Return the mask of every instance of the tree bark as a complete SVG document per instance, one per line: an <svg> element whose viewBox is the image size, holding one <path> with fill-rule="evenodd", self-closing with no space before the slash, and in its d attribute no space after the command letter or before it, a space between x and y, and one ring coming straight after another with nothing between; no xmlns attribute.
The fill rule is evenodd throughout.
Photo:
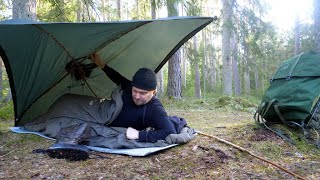
<svg viewBox="0 0 320 180"><path fill-rule="evenodd" d="M222 28L222 59L223 67L222 65L223 71L223 94L226 95L231 96L232 94L232 70L231 66L230 49L230 45L231 25L232 25L231 18L231 7L230 0L222 0L223 3L222 8L223 25Z"/></svg>
<svg viewBox="0 0 320 180"><path fill-rule="evenodd" d="M168 63L168 79L167 92L167 96L172 97L173 97L176 99L181 99L181 60L180 51L178 50L170 59ZM178 16L179 14L178 15L177 1L173 0L167 0L167 3L168 17L174 16Z"/></svg>
<svg viewBox="0 0 320 180"><path fill-rule="evenodd" d="M243 58L244 66L243 64L244 70L244 84L245 94L249 94L250 92L250 88L251 90L250 85L251 87L250 82L250 78L248 58L248 49L246 44L244 42L244 52L243 56L244 60Z"/></svg>
<svg viewBox="0 0 320 180"><path fill-rule="evenodd" d="M255 62L254 64L254 71L255 85L255 90L261 89L260 88L260 83L259 70L258 66Z"/></svg>
<svg viewBox="0 0 320 180"><path fill-rule="evenodd" d="M301 38L300 27L299 19L298 14L295 19L295 26L294 31L295 39L294 54L296 55L300 54L301 50L301 40L300 36Z"/></svg>
<svg viewBox="0 0 320 180"><path fill-rule="evenodd" d="M179 50L181 50L181 54L182 60L181 58L182 64L182 85L184 89L186 88L187 84L187 63L186 50L185 46L181 46L183 47Z"/></svg>
<svg viewBox="0 0 320 180"><path fill-rule="evenodd" d="M156 17L156 0L150 0L151 6L151 15L152 19L155 19Z"/></svg>
<svg viewBox="0 0 320 180"><path fill-rule="evenodd" d="M198 52L197 45L197 36L194 36L193 39L193 48L194 56L193 54L194 60L193 58L195 70L195 78L194 82L195 88L195 94L196 98L200 99L201 97L201 89L200 78L199 67L198 61L199 56L196 55L197 50Z"/></svg>
<svg viewBox="0 0 320 180"><path fill-rule="evenodd" d="M82 0L77 0L77 7L78 5L77 12L77 22L81 22L82 20Z"/></svg>
<svg viewBox="0 0 320 180"><path fill-rule="evenodd" d="M187 86L187 61L188 61L186 53L187 51L187 49L185 45L184 45L180 48L181 56L182 70L181 74L182 78L181 83L182 81L182 86L185 90ZM184 14L184 4L182 3L180 3L181 12L181 16L184 16L185 12Z"/></svg>
<svg viewBox="0 0 320 180"><path fill-rule="evenodd" d="M121 20L121 0L117 0L117 16L118 20Z"/></svg>
<svg viewBox="0 0 320 180"><path fill-rule="evenodd" d="M31 20L35 21L37 19L36 12L36 0L12 0L12 4L13 8L12 9L12 13L13 19L22 19Z"/></svg>
<svg viewBox="0 0 320 180"><path fill-rule="evenodd" d="M210 67L211 67L209 71L210 79L209 84L211 93L212 92L214 92L216 88L216 81L217 77L216 79L217 74L216 71L216 64L214 48L213 48L211 49L210 49L209 53ZM209 39L212 44L212 48L213 46L213 37L211 33L209 35L210 38Z"/></svg>
<svg viewBox="0 0 320 180"><path fill-rule="evenodd" d="M206 48L206 44L207 46L206 41L207 37L206 36L206 31L204 30L202 30L203 44L203 58L202 69L203 85L203 89L202 94L203 98L205 98L206 90L206 74L207 76L206 70L207 72L206 67L206 62L207 58L206 53L207 55Z"/></svg>
<svg viewBox="0 0 320 180"><path fill-rule="evenodd" d="M231 44L232 48L232 68L233 72L234 88L234 92L235 96L240 96L241 94L241 87L238 66L238 52L236 36L235 32L233 32L232 35Z"/></svg>
<svg viewBox="0 0 320 180"><path fill-rule="evenodd" d="M314 34L315 38L315 47L316 45L315 50L316 52L320 53L320 0L314 0L314 18L315 36Z"/></svg>
<svg viewBox="0 0 320 180"><path fill-rule="evenodd" d="M180 63L181 65L180 59L180 55L178 50L171 58L169 61L168 68L168 83L167 92L167 96L172 97L176 99L181 99L181 80Z"/></svg>

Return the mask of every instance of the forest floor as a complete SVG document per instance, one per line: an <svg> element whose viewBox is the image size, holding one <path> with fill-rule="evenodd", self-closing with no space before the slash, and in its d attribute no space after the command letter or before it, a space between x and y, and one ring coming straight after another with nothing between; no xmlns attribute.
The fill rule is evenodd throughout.
<svg viewBox="0 0 320 180"><path fill-rule="evenodd" d="M44 154L33 154L32 150L40 148L47 149L54 142L34 135L23 135L10 132L9 127L13 125L13 121L0 120L0 179L269 179L296 179L291 175L272 165L258 159L229 145L220 142L213 138L198 135L191 142L144 157L137 157L109 154L102 154L103 158L96 156L91 156L87 161L69 161L62 159L53 159ZM270 131L262 128L256 124L253 119L254 108L240 103L230 108L225 103L222 108L218 103L210 103L199 100L188 104L184 102L183 106L165 102L169 114L184 117L190 126L207 134L213 135L233 143L246 149L252 153L271 161L306 179L320 179L320 150L314 146L301 141L296 145L289 144Z"/></svg>

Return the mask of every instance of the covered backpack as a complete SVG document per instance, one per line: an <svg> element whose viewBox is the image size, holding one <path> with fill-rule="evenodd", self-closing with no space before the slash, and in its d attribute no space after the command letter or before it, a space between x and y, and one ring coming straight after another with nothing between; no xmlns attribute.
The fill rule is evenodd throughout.
<svg viewBox="0 0 320 180"><path fill-rule="evenodd" d="M310 134L311 130L316 135L318 148L319 146L319 136L320 122L319 118L320 114L320 103L319 99L320 95L320 54L312 52L307 52L291 58L283 62L270 81L270 85L265 94L258 108L254 117L256 121L267 125L265 126L276 123L281 123L290 127L298 127L302 129L305 134Z"/></svg>

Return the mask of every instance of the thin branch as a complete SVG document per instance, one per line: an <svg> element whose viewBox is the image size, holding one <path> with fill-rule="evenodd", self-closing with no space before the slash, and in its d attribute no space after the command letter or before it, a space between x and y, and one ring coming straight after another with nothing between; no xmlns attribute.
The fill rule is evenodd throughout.
<svg viewBox="0 0 320 180"><path fill-rule="evenodd" d="M248 150L244 148L234 144L230 142L220 138L212 135L206 134L202 132L197 131L197 133L204 136L213 138L219 141L232 146L235 147L235 148L247 153L256 158L266 162L272 165L289 174L297 178L302 180L306 180L307 179L299 175L294 173L287 169L269 160L267 160L259 156L254 154Z"/></svg>

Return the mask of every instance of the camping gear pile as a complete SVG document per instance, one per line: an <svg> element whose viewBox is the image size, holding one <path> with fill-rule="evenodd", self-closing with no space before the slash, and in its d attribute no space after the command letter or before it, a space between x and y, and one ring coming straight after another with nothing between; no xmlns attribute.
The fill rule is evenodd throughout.
<svg viewBox="0 0 320 180"><path fill-rule="evenodd" d="M320 70L320 54L312 52L307 52L291 58L283 62L270 81L270 86L267 90L255 114L255 120L285 139L292 143L296 143L291 138L284 134L281 130L272 127L272 124L283 124L293 129L300 129L306 138L310 140L320 148L320 140L319 136L320 128Z"/></svg>

